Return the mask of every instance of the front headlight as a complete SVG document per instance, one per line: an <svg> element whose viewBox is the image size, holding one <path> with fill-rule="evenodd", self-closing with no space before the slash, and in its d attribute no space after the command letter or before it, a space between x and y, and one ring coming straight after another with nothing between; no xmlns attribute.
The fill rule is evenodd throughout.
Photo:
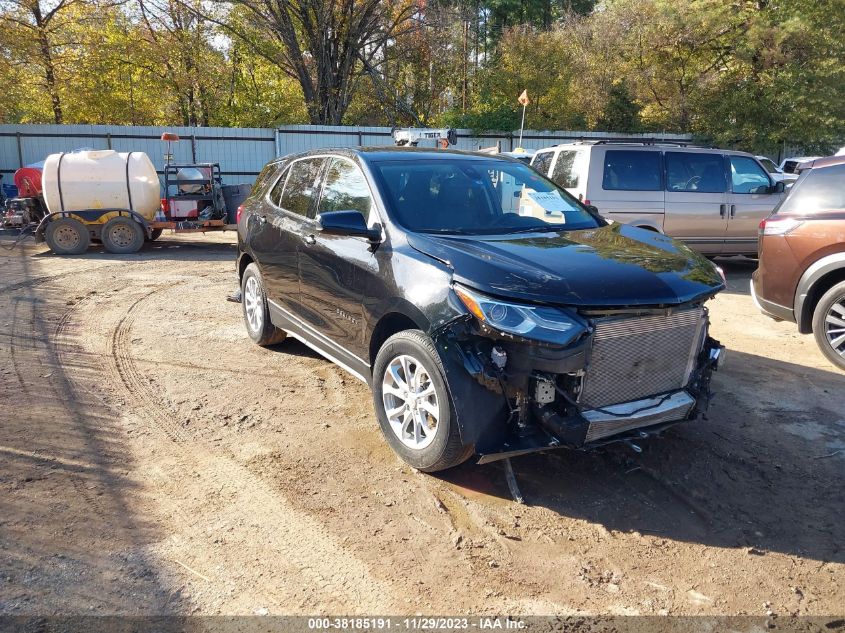
<svg viewBox="0 0 845 633"><path fill-rule="evenodd" d="M499 331L523 337L561 345L567 345L587 330L587 325L578 318L553 307L518 304L492 298L456 284L454 288L456 294L468 311L484 324Z"/></svg>

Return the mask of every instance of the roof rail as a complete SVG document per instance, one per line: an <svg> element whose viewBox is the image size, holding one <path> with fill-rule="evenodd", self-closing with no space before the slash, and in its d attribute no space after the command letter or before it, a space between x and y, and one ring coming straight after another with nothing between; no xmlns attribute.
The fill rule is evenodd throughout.
<svg viewBox="0 0 845 633"><path fill-rule="evenodd" d="M568 143L559 144L557 145L572 144L597 145L622 145L655 146L682 147L705 149L720 149L716 147L698 144L692 141L652 138L643 138L639 139L629 138L610 138L602 139L580 138Z"/></svg>

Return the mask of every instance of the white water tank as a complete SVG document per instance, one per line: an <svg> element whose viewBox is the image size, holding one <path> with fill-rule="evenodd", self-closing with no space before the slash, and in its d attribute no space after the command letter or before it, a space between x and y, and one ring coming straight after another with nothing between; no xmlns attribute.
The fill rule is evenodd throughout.
<svg viewBox="0 0 845 633"><path fill-rule="evenodd" d="M45 161L42 175L43 193L47 208L52 213L63 211L79 211L87 209L131 209L148 220L152 220L160 207L160 183L154 166L144 152L119 153L112 150L94 150L50 155Z"/></svg>

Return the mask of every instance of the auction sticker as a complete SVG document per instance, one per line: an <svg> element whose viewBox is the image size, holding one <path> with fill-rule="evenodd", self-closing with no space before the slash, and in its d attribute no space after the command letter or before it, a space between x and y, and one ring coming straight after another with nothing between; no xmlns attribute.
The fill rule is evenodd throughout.
<svg viewBox="0 0 845 633"><path fill-rule="evenodd" d="M543 209L546 214L556 216L563 217L565 211L571 210L571 206L563 199L557 191L551 191L549 192L527 192L528 197L536 204Z"/></svg>

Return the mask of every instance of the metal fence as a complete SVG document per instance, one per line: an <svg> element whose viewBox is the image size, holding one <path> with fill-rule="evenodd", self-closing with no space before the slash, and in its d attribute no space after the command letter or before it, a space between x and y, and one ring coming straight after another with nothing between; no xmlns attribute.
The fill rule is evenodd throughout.
<svg viewBox="0 0 845 633"><path fill-rule="evenodd" d="M173 159L178 163L215 162L220 164L225 184L252 183L264 165L275 157L318 148L366 145L392 145L392 129L384 127L290 125L274 129L243 128L120 126L95 125L0 125L0 174L9 175L22 166L41 161L49 154L82 148L111 149L122 152L143 151L150 157L159 172L163 172L167 145L159 139L164 131L177 133L182 140L172 144ZM558 143L582 139L622 139L635 141L654 138L654 134L632 135L575 131L537 131L525 130L522 146L527 149L537 149ZM457 148L471 150L498 145L503 152L513 150L518 144L519 132L510 132L475 135L469 130L459 130ZM687 135L664 134L660 140L688 142L692 138ZM8 177L3 182L12 183Z"/></svg>

